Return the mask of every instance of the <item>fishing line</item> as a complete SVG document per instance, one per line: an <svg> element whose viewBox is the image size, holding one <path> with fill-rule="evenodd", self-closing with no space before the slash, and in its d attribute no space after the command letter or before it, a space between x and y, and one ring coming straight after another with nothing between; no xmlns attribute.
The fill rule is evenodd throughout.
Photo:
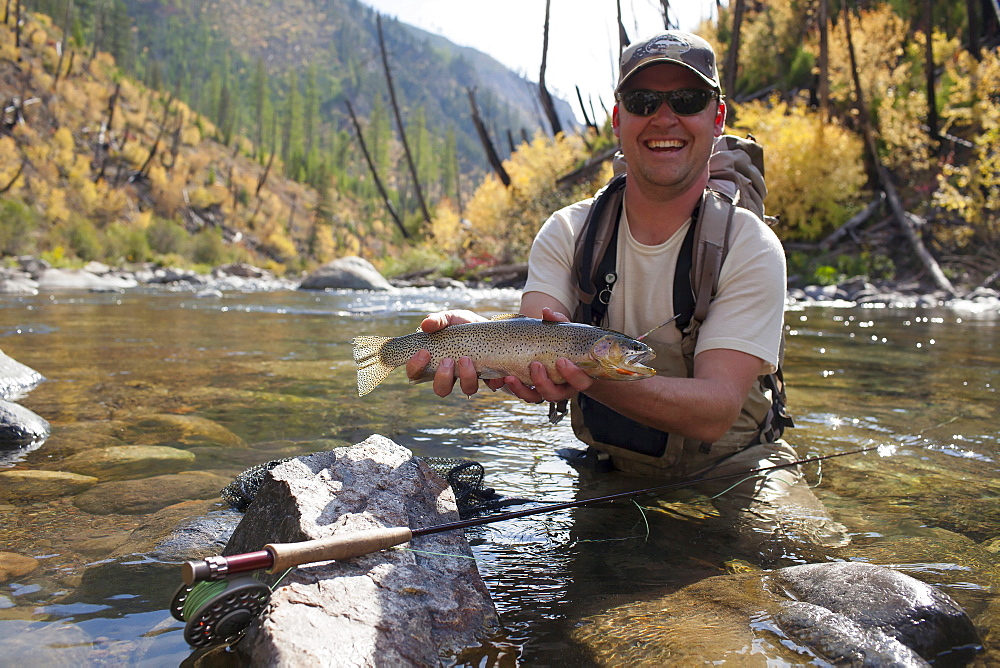
<svg viewBox="0 0 1000 668"><path fill-rule="evenodd" d="M664 322L650 330L644 334L636 338L637 341L641 341L655 331L661 328L679 318L681 314L678 313Z"/></svg>

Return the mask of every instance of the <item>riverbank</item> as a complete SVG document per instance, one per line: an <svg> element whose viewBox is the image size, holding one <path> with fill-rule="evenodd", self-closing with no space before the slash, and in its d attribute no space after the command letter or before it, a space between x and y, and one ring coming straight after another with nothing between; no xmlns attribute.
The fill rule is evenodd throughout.
<svg viewBox="0 0 1000 668"><path fill-rule="evenodd" d="M402 288L521 288L526 278L526 265L508 266L491 270L465 282L445 277L432 277L432 271L385 279L368 263L358 258L341 258L311 273L293 277L277 277L267 270L244 263L222 265L207 273L199 273L193 270L147 264L133 268L116 268L94 261L79 269L54 268L43 260L29 256L18 258L18 268L0 268L0 295L32 295L70 291L108 292L146 288L193 291L199 297L221 296L225 292L253 292L310 289L356 289L381 291ZM787 294L788 305L835 305L886 308L943 307L963 311L1000 313L1000 290L979 287L955 298L942 291L934 291L915 281L869 281L863 277L854 277L833 285L790 285Z"/></svg>

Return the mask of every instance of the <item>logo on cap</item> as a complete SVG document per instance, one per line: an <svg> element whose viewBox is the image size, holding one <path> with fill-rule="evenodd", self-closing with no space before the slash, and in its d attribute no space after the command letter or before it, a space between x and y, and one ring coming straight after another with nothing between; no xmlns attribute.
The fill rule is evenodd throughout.
<svg viewBox="0 0 1000 668"><path fill-rule="evenodd" d="M649 57L656 57L663 56L683 60L682 55L691 49L691 43L674 34L667 33L658 36L638 48L632 56L632 60L637 60Z"/></svg>

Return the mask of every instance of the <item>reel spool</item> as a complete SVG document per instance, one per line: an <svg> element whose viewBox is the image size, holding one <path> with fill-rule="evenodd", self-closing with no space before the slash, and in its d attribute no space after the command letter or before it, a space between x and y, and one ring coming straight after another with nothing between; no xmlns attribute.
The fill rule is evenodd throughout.
<svg viewBox="0 0 1000 668"><path fill-rule="evenodd" d="M253 577L245 576L228 580L198 582L193 586L182 584L175 593L170 606L171 615L179 621L186 622L184 637L191 647L202 648L215 644L235 642L250 624L262 611L270 598L271 589Z"/></svg>

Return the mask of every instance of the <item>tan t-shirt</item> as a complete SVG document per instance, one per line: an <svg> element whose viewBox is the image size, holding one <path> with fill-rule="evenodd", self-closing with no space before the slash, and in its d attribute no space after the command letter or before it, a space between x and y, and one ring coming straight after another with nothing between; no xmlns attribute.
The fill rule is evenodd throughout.
<svg viewBox="0 0 1000 668"><path fill-rule="evenodd" d="M777 365L783 320L786 289L785 256L779 240L770 228L750 212L737 207L730 236L730 247L720 275L718 291L699 333L695 354L711 349L733 349L762 359L761 374L773 372ZM640 336L673 316L673 278L678 254L691 221L686 222L667 242L653 246L640 244L632 237L623 209L617 252L617 279L609 306L607 326L633 336ZM530 252L528 277L524 292L537 291L553 297L572 311L577 300L572 268L576 238L583 226L593 201L588 199L559 210L547 220L536 236ZM681 335L672 323L653 332L647 342L677 342Z"/></svg>

